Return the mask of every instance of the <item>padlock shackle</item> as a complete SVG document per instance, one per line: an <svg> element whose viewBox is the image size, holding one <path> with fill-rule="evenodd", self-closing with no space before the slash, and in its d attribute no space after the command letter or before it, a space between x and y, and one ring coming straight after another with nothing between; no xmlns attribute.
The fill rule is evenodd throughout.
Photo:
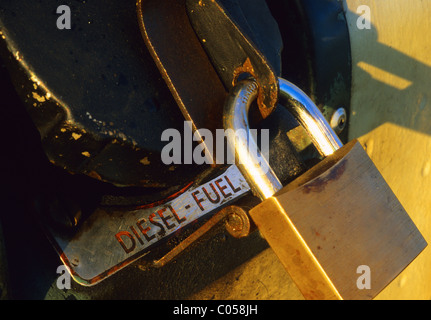
<svg viewBox="0 0 431 320"><path fill-rule="evenodd" d="M343 146L342 143L321 112L311 99L299 88L285 79L279 78L278 81L280 87L279 96L279 103L287 108L289 111L306 130L320 154L325 157L330 155Z"/></svg>
<svg viewBox="0 0 431 320"><path fill-rule="evenodd" d="M225 131L233 134L227 134L228 147L231 151L235 158L235 163L249 185L254 195L264 200L270 197L282 188L281 183L269 165L266 158L262 156L256 142L253 137L249 134L250 130L248 116L250 106L257 96L258 92L258 84L253 80L244 80L237 83L233 88L227 98L224 108L223 122ZM253 150L257 152L249 152Z"/></svg>
<svg viewBox="0 0 431 320"><path fill-rule="evenodd" d="M254 80L248 79L237 83L229 94L224 107L223 123L226 131L232 130L235 133L242 132L247 134L227 134L228 146L234 155L236 165L250 186L252 192L262 200L268 199L283 187L281 183L269 165L267 159L261 155L257 144L252 135L248 134L250 129L249 124L248 117L250 106L257 96L258 92L258 85ZM321 112L309 97L300 89L285 79L279 78L278 81L280 88L279 103L286 107L296 119L305 129L311 138L316 148L322 156L326 157L342 147L342 143Z"/></svg>

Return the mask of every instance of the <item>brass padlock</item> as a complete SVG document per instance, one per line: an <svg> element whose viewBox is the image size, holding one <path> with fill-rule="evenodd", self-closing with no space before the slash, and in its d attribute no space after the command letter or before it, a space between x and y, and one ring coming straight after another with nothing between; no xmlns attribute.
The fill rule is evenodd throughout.
<svg viewBox="0 0 431 320"><path fill-rule="evenodd" d="M284 188L261 154L248 151L258 150L252 136L237 135L228 137L229 146L234 150L236 163L256 196L264 201L249 211L251 217L306 299L372 299L400 273L427 245L425 240L360 144L355 140L343 146L315 104L298 88L284 79L279 79L280 91L279 103L287 107L309 134L318 151L326 158ZM251 80L245 80L236 85L226 102L224 113L224 129L249 130L248 110L257 93L257 84Z"/></svg>

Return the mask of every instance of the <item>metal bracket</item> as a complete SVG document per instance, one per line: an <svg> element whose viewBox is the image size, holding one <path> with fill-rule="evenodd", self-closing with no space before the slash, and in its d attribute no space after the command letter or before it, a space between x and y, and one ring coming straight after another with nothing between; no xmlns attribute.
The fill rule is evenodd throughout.
<svg viewBox="0 0 431 320"><path fill-rule="evenodd" d="M265 58L248 39L228 16L224 9L216 1L196 0L167 0L163 1L153 0L138 0L137 5L139 25L147 47L185 118L193 123L193 129L205 128L214 133L217 128L223 128L222 119L222 107L227 96L227 92L232 88L240 74L248 73L254 76L259 82L259 93L258 102L263 118L267 117L275 107L278 96L278 88L277 77ZM220 32L230 37L220 38ZM229 64L222 64L220 60L229 61ZM219 43L225 43L222 48Z"/></svg>
<svg viewBox="0 0 431 320"><path fill-rule="evenodd" d="M243 208L232 205L221 210L212 217L202 226L194 232L177 246L166 254L161 258L153 262L153 266L158 267L162 267L175 259L187 249L189 249L194 245L195 245L206 236L208 237L218 231L224 226L229 233L231 235L236 238L242 238L248 236L256 227L249 217L248 213Z"/></svg>

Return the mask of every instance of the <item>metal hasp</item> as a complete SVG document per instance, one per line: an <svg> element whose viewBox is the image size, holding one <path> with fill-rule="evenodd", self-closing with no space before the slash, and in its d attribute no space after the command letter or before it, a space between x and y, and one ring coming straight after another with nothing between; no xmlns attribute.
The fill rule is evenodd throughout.
<svg viewBox="0 0 431 320"><path fill-rule="evenodd" d="M206 239L221 231L219 230L225 228L232 237L237 238L241 238L246 237L255 229L255 225L251 222L247 213L243 208L233 205L221 209L203 225L189 236L177 246L159 259L153 261L153 266L158 267L162 267L178 258L183 253L191 248L204 239Z"/></svg>
<svg viewBox="0 0 431 320"><path fill-rule="evenodd" d="M276 105L278 97L278 87L277 76L273 66L271 66L267 59L247 37L237 25L233 21L228 13L218 1L210 0L186 0L187 11L191 24L208 56L224 85L227 91L231 90L237 82L239 76L244 73L248 73L255 78L258 84L258 90L257 101L261 115L264 119L272 112ZM273 33L277 33L277 27Z"/></svg>
<svg viewBox="0 0 431 320"><path fill-rule="evenodd" d="M246 146L254 143L252 138L229 140L230 145L237 151L235 161L252 189L264 201L248 212L263 236L270 245L306 299L372 299L387 285L426 247L427 243L361 145L355 139L342 147L334 132L310 99L304 99L303 93L289 83L280 79L281 99L315 139L317 148L325 158L315 166L283 188L272 171L251 161L257 159L262 155L252 156ZM248 129L247 117L251 99L255 98L256 84L252 81L240 83L233 93L237 98L231 96L225 107L225 125L235 130ZM363 270L367 271L365 285L362 275Z"/></svg>
<svg viewBox="0 0 431 320"><path fill-rule="evenodd" d="M137 0L138 20L142 35L149 51L163 78L186 120L192 121L193 131L200 128L206 128L212 132L221 127L221 120L216 116L226 97L226 91L196 36L187 16L185 5L185 0L175 1Z"/></svg>
<svg viewBox="0 0 431 320"><path fill-rule="evenodd" d="M277 76L263 54L250 42L248 38L230 18L223 7L219 5L217 1L195 0L168 1L146 0L137 0L138 19L142 35L149 50L161 74L185 118L193 123L193 131L203 127L214 133L216 129L222 129L222 107L228 92L236 82L238 76L244 72L251 74L259 79L259 95L258 100L262 117L266 118L275 107L278 95ZM205 140L201 142L206 146Z"/></svg>

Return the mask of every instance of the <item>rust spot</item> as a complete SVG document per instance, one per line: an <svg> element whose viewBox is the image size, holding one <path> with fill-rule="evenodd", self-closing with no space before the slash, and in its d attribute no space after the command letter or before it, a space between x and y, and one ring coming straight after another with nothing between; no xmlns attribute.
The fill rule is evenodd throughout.
<svg viewBox="0 0 431 320"><path fill-rule="evenodd" d="M346 167L347 159L343 159L336 167L337 168L331 168L325 176L321 177L319 177L304 185L302 189L305 194L307 194L311 192L322 192L325 188L329 182L334 181L340 178L344 172Z"/></svg>
<svg viewBox="0 0 431 320"><path fill-rule="evenodd" d="M88 173L88 177L89 176L92 178L102 181L102 177L95 171L91 171Z"/></svg>
<svg viewBox="0 0 431 320"><path fill-rule="evenodd" d="M46 100L47 99L43 96L38 95L36 92L32 92L32 94L33 98L39 102L45 102Z"/></svg>
<svg viewBox="0 0 431 320"><path fill-rule="evenodd" d="M272 74L270 78L266 80L270 83L269 88L261 83L263 81L258 81L259 86L258 93L257 101L259 108L261 114L264 119L271 114L276 104L278 97L278 88L273 84L278 82Z"/></svg>
<svg viewBox="0 0 431 320"><path fill-rule="evenodd" d="M232 86L235 86L239 76L240 75L244 73L248 73L254 77L255 78L257 78L253 67L249 58L247 56L247 58L243 64L235 69L233 75Z"/></svg>
<svg viewBox="0 0 431 320"><path fill-rule="evenodd" d="M82 134L74 133L72 133L72 138L75 140L77 140L81 138L82 136Z"/></svg>
<svg viewBox="0 0 431 320"><path fill-rule="evenodd" d="M260 112L263 118L265 118L271 113L275 106L276 102L278 98L278 93L277 80L272 73L269 78L262 79L262 75L259 77L259 70L256 72L251 62L250 58L247 58L243 64L235 69L233 75L232 86L235 86L239 76L244 73L248 73L256 80L258 84L258 88L257 103L259 107Z"/></svg>
<svg viewBox="0 0 431 320"><path fill-rule="evenodd" d="M146 157L140 160L141 165L142 164L145 165L149 165L150 164L150 160L149 162L148 157Z"/></svg>

